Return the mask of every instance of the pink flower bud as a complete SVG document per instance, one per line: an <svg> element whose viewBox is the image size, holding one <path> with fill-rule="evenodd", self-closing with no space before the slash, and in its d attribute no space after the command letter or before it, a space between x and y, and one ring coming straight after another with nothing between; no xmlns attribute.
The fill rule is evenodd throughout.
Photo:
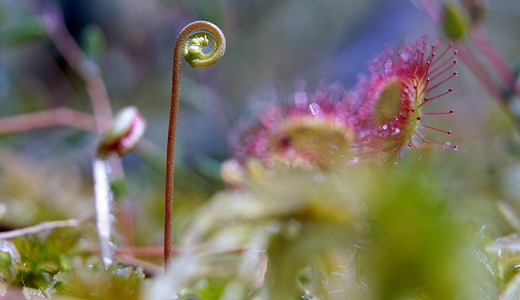
<svg viewBox="0 0 520 300"><path fill-rule="evenodd" d="M111 153L115 153L120 156L123 156L135 148L136 144L144 133L146 126L146 122L135 106L129 106L120 110L114 118L112 122L101 138L98 149L98 155L102 157Z"/></svg>

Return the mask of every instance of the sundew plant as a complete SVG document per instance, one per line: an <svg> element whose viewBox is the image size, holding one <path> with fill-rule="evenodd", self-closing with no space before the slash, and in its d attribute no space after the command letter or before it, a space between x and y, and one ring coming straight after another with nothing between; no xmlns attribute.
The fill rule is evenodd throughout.
<svg viewBox="0 0 520 300"><path fill-rule="evenodd" d="M152 299L162 300L263 299L396 299L520 299L520 189L519 135L520 115L519 43L512 28L520 26L520 5L507 0L325 1L310 3L295 0L200 3L196 1L132 1L105 4L82 1L24 1L0 1L0 299Z"/></svg>

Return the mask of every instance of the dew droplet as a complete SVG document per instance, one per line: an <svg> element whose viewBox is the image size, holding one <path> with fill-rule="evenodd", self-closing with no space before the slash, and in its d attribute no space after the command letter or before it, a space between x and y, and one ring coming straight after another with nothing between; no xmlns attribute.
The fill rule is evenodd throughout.
<svg viewBox="0 0 520 300"><path fill-rule="evenodd" d="M450 136L452 135L452 131L451 130L449 131L445 132Z"/></svg>
<svg viewBox="0 0 520 300"><path fill-rule="evenodd" d="M422 158L422 156L418 155L417 158L419 160L423 159Z"/></svg>
<svg viewBox="0 0 520 300"><path fill-rule="evenodd" d="M411 146L411 143L408 143L407 146L407 148L411 148L412 144Z"/></svg>
<svg viewBox="0 0 520 300"><path fill-rule="evenodd" d="M456 151L460 150L459 149L458 145L454 145L456 146L453 146L453 150Z"/></svg>
<svg viewBox="0 0 520 300"><path fill-rule="evenodd" d="M320 113L321 112L321 108L319 104L314 102L310 104L309 103L309 108L312 114L312 115L316 115Z"/></svg>

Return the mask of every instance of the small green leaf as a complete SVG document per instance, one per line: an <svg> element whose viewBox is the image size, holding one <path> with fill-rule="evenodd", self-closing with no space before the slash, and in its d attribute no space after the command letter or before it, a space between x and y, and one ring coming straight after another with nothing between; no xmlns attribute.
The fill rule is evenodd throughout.
<svg viewBox="0 0 520 300"><path fill-rule="evenodd" d="M200 299L207 300L215 300L220 299L226 285L226 280L219 278L209 278L200 281L196 284L195 288L196 294Z"/></svg>
<svg viewBox="0 0 520 300"><path fill-rule="evenodd" d="M56 291L60 291L64 288L61 283L55 283L53 276L61 272L67 272L71 271L71 260L75 253L75 249L78 249L78 242L80 238L79 232L66 228L53 230L46 238L41 238L35 235L27 235L14 238L12 241L19 253L20 257L20 262L19 271L15 280L11 285L33 288L40 290L48 290L52 285L52 289Z"/></svg>
<svg viewBox="0 0 520 300"><path fill-rule="evenodd" d="M112 190L115 199L119 199L123 196L127 194L128 190L128 185L125 179L123 178L112 178L110 182L110 189Z"/></svg>
<svg viewBox="0 0 520 300"><path fill-rule="evenodd" d="M469 18L464 10L459 6L454 3L448 3L443 6L444 11L443 28L444 32L449 38L454 39L458 39L462 37L467 31L469 27Z"/></svg>
<svg viewBox="0 0 520 300"><path fill-rule="evenodd" d="M4 38L5 45L12 47L17 46L40 39L46 36L45 32L41 23L39 19L30 19L19 23L12 27L7 29Z"/></svg>
<svg viewBox="0 0 520 300"><path fill-rule="evenodd" d="M92 62L99 63L105 54L107 48L107 44L105 35L102 30L98 25L94 24L90 24L83 30L81 44L82 48L86 54Z"/></svg>

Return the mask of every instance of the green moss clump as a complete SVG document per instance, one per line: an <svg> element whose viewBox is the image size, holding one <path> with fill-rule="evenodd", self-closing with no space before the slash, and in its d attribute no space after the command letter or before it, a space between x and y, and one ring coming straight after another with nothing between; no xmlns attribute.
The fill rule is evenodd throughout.
<svg viewBox="0 0 520 300"><path fill-rule="evenodd" d="M105 268L100 258L96 257L92 257L84 261L78 259L73 262L74 272L62 273L56 276L56 280L58 280L67 286L67 290L62 293L76 298L85 299L97 299L104 300L120 299L135 300L140 299L141 292L143 287L146 282L146 277L141 268L136 268L119 263L114 263L107 268Z"/></svg>
<svg viewBox="0 0 520 300"><path fill-rule="evenodd" d="M56 274L71 271L71 260L74 255L79 254L74 250L78 250L77 244L80 238L80 232L70 229L55 229L47 237L41 238L36 235L29 235L18 237L12 240L20 255L20 263L18 275L11 285L23 286L53 293L62 291L64 287L62 283L53 281Z"/></svg>

